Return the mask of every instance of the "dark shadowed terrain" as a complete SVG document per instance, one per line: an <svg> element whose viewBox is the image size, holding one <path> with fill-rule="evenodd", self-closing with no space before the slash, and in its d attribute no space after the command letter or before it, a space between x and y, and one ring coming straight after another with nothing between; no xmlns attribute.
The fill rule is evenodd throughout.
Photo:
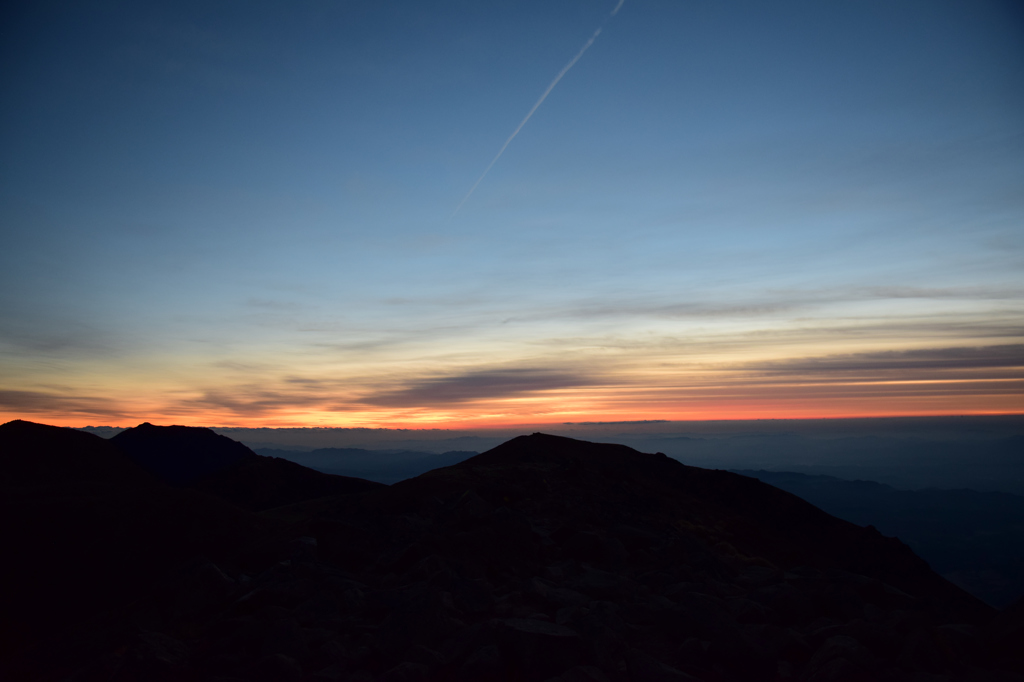
<svg viewBox="0 0 1024 682"><path fill-rule="evenodd" d="M1024 497L1007 493L936 489L908 491L869 481L848 481L826 476L813 476L789 472L737 471L795 494L834 515L861 525L873 525L886 535L898 537L929 562L932 568L948 579L998 608L1006 607L1024 594Z"/></svg>
<svg viewBox="0 0 1024 682"><path fill-rule="evenodd" d="M176 430L143 425L132 439L133 453L87 433L15 421L0 427L4 542L15 562L4 562L3 675L19 679L126 680L722 680L1020 680L1024 607L1020 602L1000 613L945 580L900 541L831 516L795 496L749 477L683 465L663 455L539 434L519 437L463 462L388 486L337 477L248 453L195 477L159 462L176 448L239 450L205 429ZM184 451L180 461L203 463Z"/></svg>
<svg viewBox="0 0 1024 682"><path fill-rule="evenodd" d="M644 436L656 445L666 445L714 467L723 462L789 463L808 471L829 471L853 477L874 473L923 486L927 481L985 485L995 479L1014 490L1021 468L1021 456L1011 445L1020 437L1013 434L1018 420L998 418L994 436L987 431L993 419L946 419L908 420L849 420L859 423L843 425L849 431L875 429L877 433L859 436L839 431L840 425L815 424L817 432L798 422L787 423L797 431L770 433L752 431L736 434L710 432L684 437ZM943 576L996 608L1006 607L1024 594L1024 497L994 490L939 489L901 490L880 483L782 471L732 469L789 491L838 517L862 525L873 525L886 535L899 537ZM294 450L256 447L258 453L290 460L323 472L358 477L389 484L467 459L477 453L329 448ZM1000 479L998 465L1008 474ZM676 455L685 464L692 460Z"/></svg>
<svg viewBox="0 0 1024 682"><path fill-rule="evenodd" d="M846 480L830 476L759 470L733 470L738 473L758 479L797 495L833 515L860 525L873 525L886 535L900 538L944 577L993 606L1003 608L1024 595L1024 497L1007 493L933 489L907 491L871 481ZM304 451L257 448L258 453L292 461L323 472L358 477L389 484L425 473L430 470L464 461L477 453L456 451L443 453L416 451L326 448Z"/></svg>

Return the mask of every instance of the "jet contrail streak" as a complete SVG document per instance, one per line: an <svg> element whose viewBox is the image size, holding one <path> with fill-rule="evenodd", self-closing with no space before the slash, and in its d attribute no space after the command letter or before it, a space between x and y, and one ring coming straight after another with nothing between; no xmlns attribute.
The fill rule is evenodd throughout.
<svg viewBox="0 0 1024 682"><path fill-rule="evenodd" d="M603 24L594 33L567 65L559 72L511 135L507 139L498 152L453 212L452 217L456 215L501 156L510 143L517 135L550 93L567 72L571 69L602 32ZM622 6L625 0L620 0L609 16L614 16Z"/></svg>
<svg viewBox="0 0 1024 682"><path fill-rule="evenodd" d="M456 208L452 215L454 217L469 198L503 153L508 146L543 102L557 84L573 65L580 59L583 54L594 42L602 30L600 26L574 57L557 75L518 126L505 142L499 151Z"/></svg>

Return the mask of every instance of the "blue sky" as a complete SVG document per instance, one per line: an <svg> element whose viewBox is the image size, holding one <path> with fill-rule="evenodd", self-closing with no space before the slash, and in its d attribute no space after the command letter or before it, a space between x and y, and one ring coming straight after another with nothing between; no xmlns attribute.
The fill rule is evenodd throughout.
<svg viewBox="0 0 1024 682"><path fill-rule="evenodd" d="M546 419L792 416L1018 411L1024 410L1024 221L1024 19L1009 2L666 2L630 0L611 18L616 2L15 3L4 20L0 152L0 407L8 415L71 423L140 418L214 424L374 424L538 422ZM554 77L602 24L602 34L561 80L455 216L451 214Z"/></svg>

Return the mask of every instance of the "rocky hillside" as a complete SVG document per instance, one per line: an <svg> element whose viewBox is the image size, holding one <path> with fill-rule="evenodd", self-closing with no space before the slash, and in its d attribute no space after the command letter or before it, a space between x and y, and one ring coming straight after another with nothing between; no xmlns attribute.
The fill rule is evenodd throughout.
<svg viewBox="0 0 1024 682"><path fill-rule="evenodd" d="M315 498L254 513L211 492L154 486L221 504L239 519L263 526L255 535L219 536L222 547L196 546L113 609L97 609L65 631L42 628L11 666L22 677L84 680L561 680L738 680L1020 680L1022 613L1017 606L999 614L942 579L900 542L827 515L799 498L742 475L688 467L661 455L642 454L628 448L536 434L518 438L467 461L387 487ZM39 605L51 600L46 587L23 577ZM29 550L46 554L50 545L22 537ZM55 557L67 571L75 569L74 557ZM58 621L60 603L49 612Z"/></svg>

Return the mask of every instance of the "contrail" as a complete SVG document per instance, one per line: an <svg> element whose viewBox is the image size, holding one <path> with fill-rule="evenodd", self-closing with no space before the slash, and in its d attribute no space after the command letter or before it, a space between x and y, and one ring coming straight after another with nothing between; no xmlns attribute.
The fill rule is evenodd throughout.
<svg viewBox="0 0 1024 682"><path fill-rule="evenodd" d="M562 78L576 63L599 36L604 26L603 22L568 64L559 72L527 114L503 145L453 212L452 217L456 215L501 156L509 145ZM609 15L609 18L616 15L626 0L619 0L617 5Z"/></svg>

